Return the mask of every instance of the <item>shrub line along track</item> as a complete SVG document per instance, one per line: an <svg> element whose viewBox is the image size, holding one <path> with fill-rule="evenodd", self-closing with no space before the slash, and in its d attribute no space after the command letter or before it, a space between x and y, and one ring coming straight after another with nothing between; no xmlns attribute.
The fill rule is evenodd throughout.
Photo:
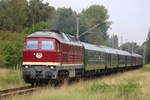
<svg viewBox="0 0 150 100"><path fill-rule="evenodd" d="M21 95L25 94L30 93L36 90L38 88L31 86L22 86L24 87L12 88L13 89L0 90L0 100L3 98L4 98L16 95Z"/></svg>

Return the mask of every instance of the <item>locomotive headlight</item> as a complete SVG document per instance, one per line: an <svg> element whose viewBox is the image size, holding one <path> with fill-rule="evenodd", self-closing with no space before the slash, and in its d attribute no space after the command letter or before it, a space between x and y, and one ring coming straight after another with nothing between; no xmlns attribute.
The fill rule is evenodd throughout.
<svg viewBox="0 0 150 100"><path fill-rule="evenodd" d="M51 66L50 69L54 69L54 66Z"/></svg>
<svg viewBox="0 0 150 100"><path fill-rule="evenodd" d="M29 66L25 66L25 68L29 68Z"/></svg>
<svg viewBox="0 0 150 100"><path fill-rule="evenodd" d="M42 53L36 53L35 57L36 55L36 58L40 59L44 56L43 55Z"/></svg>
<svg viewBox="0 0 150 100"><path fill-rule="evenodd" d="M56 66L51 66L49 67L51 70L55 70Z"/></svg>

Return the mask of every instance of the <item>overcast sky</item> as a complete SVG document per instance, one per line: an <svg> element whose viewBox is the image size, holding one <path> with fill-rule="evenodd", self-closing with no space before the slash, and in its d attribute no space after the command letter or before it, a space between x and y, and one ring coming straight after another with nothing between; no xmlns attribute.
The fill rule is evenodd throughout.
<svg viewBox="0 0 150 100"><path fill-rule="evenodd" d="M74 10L81 13L82 9L85 9L94 4L103 5L108 9L108 14L110 15L110 19L109 20L113 22L112 26L112 30L109 30L109 34L111 35L113 34L117 34L119 38L120 41L121 39L123 43L127 41L131 41L136 42L141 45L146 39L150 25L150 0L44 0L44 2L48 2L50 5L56 7L54 8L65 7L70 7ZM123 39L120 38L123 37Z"/></svg>

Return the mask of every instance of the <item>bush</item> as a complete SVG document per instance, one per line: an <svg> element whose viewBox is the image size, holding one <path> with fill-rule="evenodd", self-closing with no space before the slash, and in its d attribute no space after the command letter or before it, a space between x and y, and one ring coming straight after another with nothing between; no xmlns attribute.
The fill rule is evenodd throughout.
<svg viewBox="0 0 150 100"><path fill-rule="evenodd" d="M4 66L6 62L5 63L5 59L4 56L0 55L0 66Z"/></svg>
<svg viewBox="0 0 150 100"><path fill-rule="evenodd" d="M23 48L23 44L24 36L22 33L18 33L9 31L0 31L0 46L1 44L0 53L0 61L1 65L0 66L14 67L19 64L21 63L21 58L22 54L21 53Z"/></svg>

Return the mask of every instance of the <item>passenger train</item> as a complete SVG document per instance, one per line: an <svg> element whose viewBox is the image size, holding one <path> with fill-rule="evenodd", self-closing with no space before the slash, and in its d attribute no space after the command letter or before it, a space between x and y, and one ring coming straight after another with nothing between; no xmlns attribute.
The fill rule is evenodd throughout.
<svg viewBox="0 0 150 100"><path fill-rule="evenodd" d="M37 32L36 32L27 36L25 40L25 47L23 53L23 60L22 64L23 78L26 83L30 83L32 84L38 82L43 83L41 82L46 82L50 81L55 82L61 81L65 79L77 78L86 76L90 77L89 76L102 73L109 73L110 71L121 70L131 69L140 67L143 63L142 64L143 59L142 56L134 53L130 53L126 51L111 48L100 45L96 45L83 42L80 41L73 36L56 30L45 30Z"/></svg>

